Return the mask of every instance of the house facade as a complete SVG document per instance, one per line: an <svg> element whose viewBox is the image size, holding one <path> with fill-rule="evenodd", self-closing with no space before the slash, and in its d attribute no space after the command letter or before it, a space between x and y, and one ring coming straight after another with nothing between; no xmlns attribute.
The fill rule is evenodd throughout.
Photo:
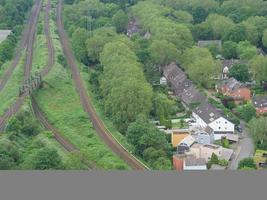
<svg viewBox="0 0 267 200"><path fill-rule="evenodd" d="M235 79L233 78L229 78L231 79L225 79L220 81L216 86L216 91L226 96L232 97L235 103L238 104L252 100L251 99L251 91L245 84L241 83Z"/></svg>
<svg viewBox="0 0 267 200"><path fill-rule="evenodd" d="M230 133L233 134L235 131L235 125L231 122L222 116L213 106L208 103L204 102L192 110L192 116L196 119L196 123L201 127L199 128L206 129L208 126L214 134L214 140L218 140Z"/></svg>
<svg viewBox="0 0 267 200"><path fill-rule="evenodd" d="M267 96L256 96L252 98L252 103L256 109L257 115L261 115L267 113Z"/></svg>

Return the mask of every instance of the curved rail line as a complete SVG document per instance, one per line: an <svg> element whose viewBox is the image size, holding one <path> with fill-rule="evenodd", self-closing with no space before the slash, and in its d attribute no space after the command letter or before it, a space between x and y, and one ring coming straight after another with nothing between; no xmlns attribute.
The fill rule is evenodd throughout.
<svg viewBox="0 0 267 200"><path fill-rule="evenodd" d="M3 90L6 84L13 73L19 62L23 49L25 49L29 41L30 36L30 32L31 32L35 23L36 18L39 14L38 12L39 8L41 5L42 0L36 0L36 1L31 11L31 13L26 26L22 34L22 38L19 45L17 49L13 60L12 61L11 65L7 70L0 80L0 92Z"/></svg>
<svg viewBox="0 0 267 200"><path fill-rule="evenodd" d="M74 145L57 130L48 120L43 113L38 104L36 100L32 95L31 98L31 103L33 111L36 117L39 121L44 127L46 129L52 132L55 138L61 146L69 152L73 152L78 151L80 150ZM45 8L45 28L44 26L47 44L48 52L48 60L47 64L42 71L41 74L43 76L47 75L54 65L55 61L55 51L53 43L51 36L50 27L50 20L51 2L52 1L48 0L47 4ZM92 161L87 159L86 160L82 160L83 163L89 167L89 169L96 169L98 168L96 164Z"/></svg>
<svg viewBox="0 0 267 200"><path fill-rule="evenodd" d="M24 31L24 34L21 47L23 49L22 47L27 47L26 52L27 52L26 57L26 59L24 67L24 80L26 80L31 74L32 61L33 47L34 42L37 23L38 19L41 9L42 4L42 0L36 0L35 5L34 5L32 10L32 14L29 21L30 24L27 26L27 30ZM14 104L10 106L8 110L0 117L0 130L3 130L6 122L9 118L19 111L25 99L28 95L29 94L25 93L20 96L19 96ZM16 55L15 56L15 61L20 58L20 57L21 52ZM12 66L11 65L11 69L16 68L17 64L14 62ZM12 72L10 69L10 73L11 74L6 77L6 83L12 74ZM25 35L26 33L26 37L25 39ZM5 83L3 86L4 87Z"/></svg>
<svg viewBox="0 0 267 200"><path fill-rule="evenodd" d="M59 1L57 8L57 25L61 43L64 53L66 56L67 61L70 66L72 74L72 77L74 81L76 89L79 95L81 103L85 111L88 115L91 120L96 131L105 143L112 149L114 153L118 155L132 167L132 169L138 170L142 170L149 169L135 157L126 150L112 135L107 129L104 124L98 116L92 105L92 104L84 86L79 70L75 62L75 59L65 32L64 29L62 19L62 0Z"/></svg>

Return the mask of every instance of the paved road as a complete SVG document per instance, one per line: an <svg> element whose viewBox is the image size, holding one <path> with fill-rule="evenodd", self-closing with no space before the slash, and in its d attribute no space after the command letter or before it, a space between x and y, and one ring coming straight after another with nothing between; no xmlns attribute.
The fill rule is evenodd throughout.
<svg viewBox="0 0 267 200"><path fill-rule="evenodd" d="M229 169L233 170L238 168L238 164L241 160L245 158L252 157L254 153L254 144L252 139L249 135L248 131L245 126L245 122L243 121L242 120L240 126L242 127L243 131L244 132L240 135L242 139L240 139L237 149L234 154L233 158L229 165Z"/></svg>

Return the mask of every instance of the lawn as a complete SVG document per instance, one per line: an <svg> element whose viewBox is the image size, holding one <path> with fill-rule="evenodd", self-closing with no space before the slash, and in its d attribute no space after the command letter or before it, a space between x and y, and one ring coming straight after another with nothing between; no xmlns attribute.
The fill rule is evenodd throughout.
<svg viewBox="0 0 267 200"><path fill-rule="evenodd" d="M82 107L77 93L73 85L69 70L64 68L57 62L49 74L45 79L44 87L34 94L39 102L41 108L51 123L67 138L83 152L86 154L87 158L94 161L100 168L107 169L129 169L126 163L116 155L108 148L97 134ZM56 33L55 24L52 20L51 25L52 36L56 51L56 57L63 53Z"/></svg>
<svg viewBox="0 0 267 200"><path fill-rule="evenodd" d="M262 168L259 168L259 163L262 162L263 163L267 161L267 160L266 156L265 158L261 155L265 154L263 153L267 154L267 150L258 150L260 149L256 150L255 154L253 160L254 158L254 162L258 165L256 166L260 169Z"/></svg>
<svg viewBox="0 0 267 200"><path fill-rule="evenodd" d="M19 89L23 80L24 63L25 57L25 53L23 53L22 56L21 60L8 81L5 86L5 88L1 91L0 96L0 116L2 116L5 111L14 103L19 93Z"/></svg>

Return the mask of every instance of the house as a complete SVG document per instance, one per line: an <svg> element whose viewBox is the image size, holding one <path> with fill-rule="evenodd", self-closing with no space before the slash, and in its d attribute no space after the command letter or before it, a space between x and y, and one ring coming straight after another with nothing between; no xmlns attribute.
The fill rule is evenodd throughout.
<svg viewBox="0 0 267 200"><path fill-rule="evenodd" d="M207 170L207 163L205 159L201 158L192 157L188 157L184 160L183 165L183 170Z"/></svg>
<svg viewBox="0 0 267 200"><path fill-rule="evenodd" d="M171 137L171 142L173 147L177 147L181 142L183 139L187 137L190 133L189 131L185 130L175 130L177 131L173 131Z"/></svg>
<svg viewBox="0 0 267 200"><path fill-rule="evenodd" d="M210 45L215 45L218 49L222 49L222 41L220 40L199 40L197 46L202 48L206 47Z"/></svg>
<svg viewBox="0 0 267 200"><path fill-rule="evenodd" d="M267 113L267 96L254 96L252 99L252 103L256 109L257 115L259 115Z"/></svg>
<svg viewBox="0 0 267 200"><path fill-rule="evenodd" d="M173 165L174 169L178 171L189 170L207 170L207 164L205 159L200 158L196 158L196 157L192 155L187 155L185 154L181 155L177 154L173 156Z"/></svg>
<svg viewBox="0 0 267 200"><path fill-rule="evenodd" d="M6 39L11 33L13 31L9 30L0 30L0 43Z"/></svg>
<svg viewBox="0 0 267 200"><path fill-rule="evenodd" d="M218 145L210 144L206 145L200 144L196 144L196 143L191 146L190 151L189 153L194 155L197 158L203 158L208 162L211 158L212 154L213 154L217 155L219 159L229 161L231 158L233 154L233 150L232 149L228 149Z"/></svg>
<svg viewBox="0 0 267 200"><path fill-rule="evenodd" d="M227 134L225 138L227 140L231 143L237 143L239 140L239 136L236 134Z"/></svg>
<svg viewBox="0 0 267 200"><path fill-rule="evenodd" d="M138 33L142 30L141 29L136 19L135 20L134 18L130 20L128 24L127 31L127 35L128 37L132 37L134 35L132 34Z"/></svg>
<svg viewBox="0 0 267 200"><path fill-rule="evenodd" d="M189 131L185 131L184 130L180 131L174 131L172 134L171 140L172 142L172 146L177 148L177 153L180 154L184 154L184 153L189 151L191 146L194 144L195 140L196 139L192 136L191 135Z"/></svg>
<svg viewBox="0 0 267 200"><path fill-rule="evenodd" d="M207 129L210 129L210 132L203 131L199 131L197 134L196 138L196 142L200 144L213 144L214 142L214 133L211 127L207 126L206 130Z"/></svg>
<svg viewBox="0 0 267 200"><path fill-rule="evenodd" d="M167 85L167 79L165 77L161 77L160 80L160 85Z"/></svg>
<svg viewBox="0 0 267 200"><path fill-rule="evenodd" d="M216 91L226 96L232 97L235 103L238 104L242 103L242 102L246 101L246 102L251 100L251 90L244 84L240 82L233 78L229 78L231 79L225 79L220 81L216 86Z"/></svg>
<svg viewBox="0 0 267 200"><path fill-rule="evenodd" d="M170 85L172 90L174 91L174 95L179 96L181 100L186 106L190 107L192 104L199 103L206 100L206 98L203 94L199 92L191 80L187 79L187 77L184 71L173 62L163 68L163 74L164 76L167 80Z"/></svg>
<svg viewBox="0 0 267 200"><path fill-rule="evenodd" d="M222 136L226 136L226 134L235 132L235 125L224 117L223 117L221 113L215 109L212 105L206 102L203 102L192 110L192 114L200 128L205 129L209 126L209 129L213 130L215 140L221 139Z"/></svg>

